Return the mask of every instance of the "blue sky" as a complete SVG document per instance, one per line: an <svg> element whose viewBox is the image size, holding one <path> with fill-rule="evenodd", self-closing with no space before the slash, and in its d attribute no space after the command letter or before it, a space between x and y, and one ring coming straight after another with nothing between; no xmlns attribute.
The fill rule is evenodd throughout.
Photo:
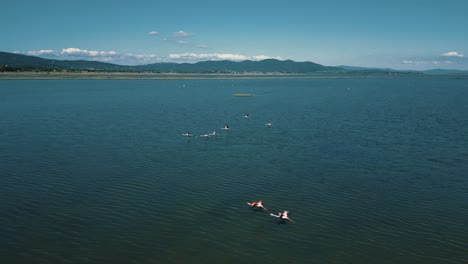
<svg viewBox="0 0 468 264"><path fill-rule="evenodd" d="M159 62L190 62L226 59L235 60L275 58L299 61L311 61L329 66L344 65L420 70L433 68L468 69L468 0L424 1L415 0L373 1L336 0L320 1L273 1L256 0L216 1L166 1L152 0L114 1L100 0L60 1L50 0L34 1L16 0L2 2L0 14L4 24L0 36L0 51L13 52L57 59L85 59L132 65Z"/></svg>

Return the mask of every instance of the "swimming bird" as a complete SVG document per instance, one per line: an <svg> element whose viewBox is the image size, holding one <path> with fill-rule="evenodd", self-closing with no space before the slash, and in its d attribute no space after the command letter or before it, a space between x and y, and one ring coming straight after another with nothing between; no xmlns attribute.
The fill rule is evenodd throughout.
<svg viewBox="0 0 468 264"><path fill-rule="evenodd" d="M193 135L189 132L185 132L187 133L182 134L183 136L192 137Z"/></svg>
<svg viewBox="0 0 468 264"><path fill-rule="evenodd" d="M242 117L247 118L249 118L249 116L250 115L246 114Z"/></svg>
<svg viewBox="0 0 468 264"><path fill-rule="evenodd" d="M202 134L204 135L200 135L200 137L207 138L209 137L209 134Z"/></svg>
<svg viewBox="0 0 468 264"><path fill-rule="evenodd" d="M265 126L270 127L272 126L272 123L269 122L265 124Z"/></svg>
<svg viewBox="0 0 468 264"><path fill-rule="evenodd" d="M296 222L295 221L289 218L288 215L289 211L286 211L286 210L282 212L277 213L279 214L277 215L270 213L270 215L281 219L283 221L288 220L292 222Z"/></svg>
<svg viewBox="0 0 468 264"><path fill-rule="evenodd" d="M254 208L256 207L266 210L268 209L264 207L263 204L262 200L257 201L259 202L254 201L250 203L246 203L250 206L252 207L250 208Z"/></svg>
<svg viewBox="0 0 468 264"><path fill-rule="evenodd" d="M223 128L220 129L229 130L230 128L228 127L230 126L226 124Z"/></svg>
<svg viewBox="0 0 468 264"><path fill-rule="evenodd" d="M213 136L218 135L220 134L215 131L214 131L208 135Z"/></svg>

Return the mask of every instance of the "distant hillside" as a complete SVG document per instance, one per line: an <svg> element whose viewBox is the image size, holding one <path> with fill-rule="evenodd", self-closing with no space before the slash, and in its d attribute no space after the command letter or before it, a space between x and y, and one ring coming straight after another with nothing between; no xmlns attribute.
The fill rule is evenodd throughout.
<svg viewBox="0 0 468 264"><path fill-rule="evenodd" d="M334 67L328 67L311 62L296 62L289 60L282 61L274 59L267 59L260 61L252 61L248 60L239 62L230 61L226 60L222 61L203 61L192 64L186 63L179 64L175 63L159 63L140 66L136 66L137 69L148 71L165 72L169 71L173 72L196 73L211 73L220 72L224 73L247 72L258 72L265 73L269 72L290 73L303 73L326 72L336 72L342 70Z"/></svg>
<svg viewBox="0 0 468 264"><path fill-rule="evenodd" d="M335 66L344 69L348 71L371 71L369 70L378 71L396 71L396 70L388 68L375 68L365 67L353 66L342 65L338 66Z"/></svg>
<svg viewBox="0 0 468 264"><path fill-rule="evenodd" d="M345 70L349 73L355 72L358 73L395 73L416 74L414 73L425 74L468 74L468 71L464 70L444 69L432 69L423 71L405 70L397 70L389 68L373 68L361 67L351 66L341 65L339 66L335 66L337 67Z"/></svg>
<svg viewBox="0 0 468 264"><path fill-rule="evenodd" d="M54 60L41 58L37 57L11 53L0 52L0 70L20 70L27 71L36 70L40 71L55 70L87 70L110 71L124 71L129 70L129 66L122 66L113 64L94 61L76 60Z"/></svg>
<svg viewBox="0 0 468 264"><path fill-rule="evenodd" d="M304 73L327 72L334 72L343 71L343 69L325 66L311 62L296 62L289 60L282 61L274 59L268 59L260 61L252 61L248 60L239 62L229 61L205 61L194 63L159 63L135 66L126 66L100 62L79 60L55 60L4 52L0 52L0 71L30 71L34 70L38 71L61 70L79 71L83 70L94 71L128 71L135 72L148 71L155 72L196 73L239 73L248 72L269 73L273 72L282 73Z"/></svg>
<svg viewBox="0 0 468 264"><path fill-rule="evenodd" d="M351 66L341 65L339 66L335 66L345 70L349 73L353 73L378 74L420 74L422 73L418 71L406 70L397 70L389 68L379 68L363 67Z"/></svg>
<svg viewBox="0 0 468 264"><path fill-rule="evenodd" d="M428 70L424 71L424 73L429 74L468 74L468 71L464 70L445 69L430 69L432 70Z"/></svg>

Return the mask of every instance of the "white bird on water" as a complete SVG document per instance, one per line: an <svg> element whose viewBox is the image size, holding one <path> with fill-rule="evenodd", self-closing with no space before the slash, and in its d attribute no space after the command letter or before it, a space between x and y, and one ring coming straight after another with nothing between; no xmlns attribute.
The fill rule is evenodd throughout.
<svg viewBox="0 0 468 264"><path fill-rule="evenodd" d="M295 222L295 221L289 218L288 215L289 211L286 211L286 210L282 212L277 213L279 214L277 215L270 213L270 215L275 217L279 218L284 221L285 220L292 221L290 222Z"/></svg>
<svg viewBox="0 0 468 264"><path fill-rule="evenodd" d="M193 135L189 132L185 132L187 133L183 133L182 135L188 137L192 137Z"/></svg>

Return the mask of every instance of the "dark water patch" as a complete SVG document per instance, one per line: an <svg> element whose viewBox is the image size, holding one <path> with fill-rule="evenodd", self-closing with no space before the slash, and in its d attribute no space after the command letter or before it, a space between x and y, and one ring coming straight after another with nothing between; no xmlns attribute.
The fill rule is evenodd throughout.
<svg viewBox="0 0 468 264"><path fill-rule="evenodd" d="M0 243L5 261L13 263L182 263L186 262L229 263L242 261L278 263L363 263L459 263L466 260L467 179L468 107L466 103L466 84L447 77L414 77L380 78L262 80L101 81L19 81L0 87L0 198L0 225L3 231ZM278 224L277 219L268 214L288 210L295 223ZM231 95L247 87L258 96L244 100ZM254 211L245 203L263 199L268 211ZM213 131L221 133L206 140L198 136ZM189 139L180 135L191 131L195 136ZM231 126L230 132L219 129L227 123ZM267 122L273 122L271 129L264 126ZM242 118L248 112L250 119Z"/></svg>

